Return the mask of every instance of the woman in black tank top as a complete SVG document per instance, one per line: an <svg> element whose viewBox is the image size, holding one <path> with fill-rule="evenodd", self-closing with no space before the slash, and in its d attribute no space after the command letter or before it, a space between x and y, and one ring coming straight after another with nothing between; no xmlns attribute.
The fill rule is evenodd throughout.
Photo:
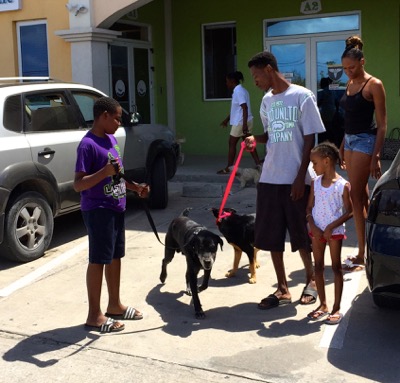
<svg viewBox="0 0 400 383"><path fill-rule="evenodd" d="M345 93L340 102L341 107L345 110L344 122L345 134L340 150L342 162L342 168L346 169L351 187L351 197L353 201L353 213L358 243L358 253L348 258L345 262L345 267L349 271L357 271L364 268L365 238L365 222L367 214L369 200L367 183L370 175L378 180L381 175L380 153L383 145L387 126L385 90L381 81L367 73L364 69L365 58L362 49L363 43L358 36L351 36L346 41L346 48L342 56L342 67L349 79Z"/></svg>

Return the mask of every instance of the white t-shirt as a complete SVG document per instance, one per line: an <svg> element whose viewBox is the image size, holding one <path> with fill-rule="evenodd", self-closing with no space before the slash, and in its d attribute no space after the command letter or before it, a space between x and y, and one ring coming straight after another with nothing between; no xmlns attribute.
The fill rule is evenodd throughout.
<svg viewBox="0 0 400 383"><path fill-rule="evenodd" d="M247 104L248 112L248 117L247 121L252 121L253 117L251 110L249 92L240 84L238 84L233 91L231 104L230 119L230 125L243 125L243 111L241 105L243 104Z"/></svg>
<svg viewBox="0 0 400 383"><path fill-rule="evenodd" d="M337 181L327 188L321 185L322 176L317 176L314 181L314 206L312 210L312 215L316 226L322 230L325 230L326 226L343 215L343 194L345 185L348 183L344 178L340 177ZM334 229L332 233L333 235L345 233L345 223Z"/></svg>
<svg viewBox="0 0 400 383"><path fill-rule="evenodd" d="M275 95L269 90L264 96L261 103L260 113L265 132L269 135L266 145L266 155L263 166L260 182L273 184L292 185L296 177L302 161L304 142L304 136L312 134L324 132L325 130L316 102L315 95L309 90L304 87L292 84L283 92ZM307 172L305 183L310 184L315 175L310 164Z"/></svg>

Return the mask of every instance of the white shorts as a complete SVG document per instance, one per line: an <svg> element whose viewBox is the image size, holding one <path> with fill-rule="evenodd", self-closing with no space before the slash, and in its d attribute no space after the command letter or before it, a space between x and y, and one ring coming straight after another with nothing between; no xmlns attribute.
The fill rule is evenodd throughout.
<svg viewBox="0 0 400 383"><path fill-rule="evenodd" d="M243 131L243 125L232 125L231 128L230 135L234 137L240 137L244 136ZM247 124L249 132L250 133L252 132L253 124L253 120L249 120Z"/></svg>

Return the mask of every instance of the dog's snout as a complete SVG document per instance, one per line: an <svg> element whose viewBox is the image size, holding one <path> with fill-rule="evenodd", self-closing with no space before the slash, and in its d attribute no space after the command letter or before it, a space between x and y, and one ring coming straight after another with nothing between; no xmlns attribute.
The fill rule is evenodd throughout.
<svg viewBox="0 0 400 383"><path fill-rule="evenodd" d="M202 266L205 270L211 270L215 260L215 254L213 253L209 253L211 254L205 254L199 255L199 260Z"/></svg>

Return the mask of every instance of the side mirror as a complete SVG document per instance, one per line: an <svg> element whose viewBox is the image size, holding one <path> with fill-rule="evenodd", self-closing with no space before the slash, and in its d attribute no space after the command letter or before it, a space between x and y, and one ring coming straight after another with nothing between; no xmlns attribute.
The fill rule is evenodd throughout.
<svg viewBox="0 0 400 383"><path fill-rule="evenodd" d="M140 123L141 117L139 113L135 111L136 112L131 113L131 118L130 122L132 125L136 125Z"/></svg>

